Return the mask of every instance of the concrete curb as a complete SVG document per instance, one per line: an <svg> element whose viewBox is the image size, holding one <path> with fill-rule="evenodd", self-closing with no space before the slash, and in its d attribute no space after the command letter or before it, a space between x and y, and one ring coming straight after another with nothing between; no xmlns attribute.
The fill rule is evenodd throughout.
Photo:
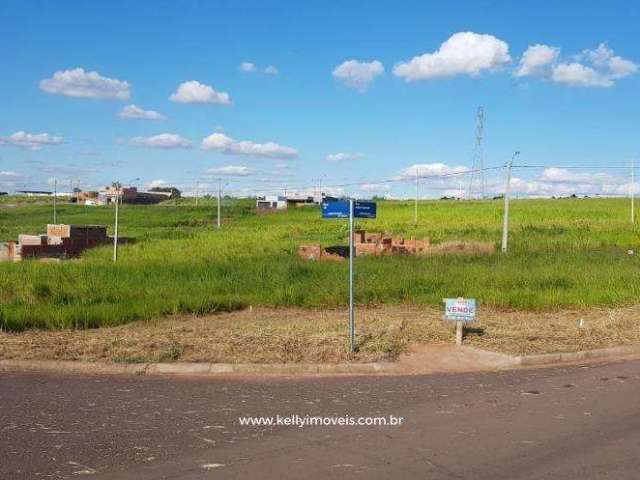
<svg viewBox="0 0 640 480"><path fill-rule="evenodd" d="M518 366L544 366L589 361L594 361L606 359L623 359L627 357L633 357L640 356L640 346L621 346L607 348L565 353L558 353L531 355L514 357Z"/></svg>
<svg viewBox="0 0 640 480"><path fill-rule="evenodd" d="M117 374L140 375L202 375L207 376L230 375L327 375L418 374L452 373L453 370L427 364L422 368L414 364L410 366L397 362L392 362L325 364L234 364L212 363L151 363L129 364L44 360L0 360L0 372L23 371L32 371L77 374ZM487 371L504 370L522 367L538 367L604 360L622 360L640 357L640 346L621 346L616 347L567 353L557 353L522 356L512 356L466 347L462 348L496 358L478 368L462 369L458 371Z"/></svg>
<svg viewBox="0 0 640 480"><path fill-rule="evenodd" d="M392 373L393 363L389 362L342 364L232 364L210 363L156 363L126 364L66 361L28 360L0 360L0 372L17 371L40 371L62 373L91 374L165 375L304 375L365 374Z"/></svg>

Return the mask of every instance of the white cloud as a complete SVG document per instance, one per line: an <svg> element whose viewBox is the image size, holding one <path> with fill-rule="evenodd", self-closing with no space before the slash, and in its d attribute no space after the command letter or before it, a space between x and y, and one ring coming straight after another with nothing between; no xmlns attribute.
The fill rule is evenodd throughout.
<svg viewBox="0 0 640 480"><path fill-rule="evenodd" d="M239 69L241 72L248 73L255 72L257 69L255 64L250 62L243 62L239 65Z"/></svg>
<svg viewBox="0 0 640 480"><path fill-rule="evenodd" d="M205 150L212 150L231 155L242 155L258 157L277 158L295 158L298 154L297 150L291 147L283 146L273 142L262 143L257 143L250 141L237 141L230 137L222 133L215 133L202 140L201 148Z"/></svg>
<svg viewBox="0 0 640 480"><path fill-rule="evenodd" d="M215 90L210 86L206 85L194 80L181 83L176 92L169 97L171 101L182 103L207 104L231 105L231 100L229 94L225 92L219 92Z"/></svg>
<svg viewBox="0 0 640 480"><path fill-rule="evenodd" d="M63 137L52 135L47 133L33 134L22 131L19 131L7 137L0 137L0 145L9 145L34 150L39 150L44 146L63 144Z"/></svg>
<svg viewBox="0 0 640 480"><path fill-rule="evenodd" d="M555 82L572 86L593 87L609 87L614 85L613 80L607 75L601 73L592 68L576 62L570 63L562 63L555 66L552 72L551 79Z"/></svg>
<svg viewBox="0 0 640 480"><path fill-rule="evenodd" d="M216 176L249 176L254 174L254 170L246 166L240 165L228 165L220 167L214 167L207 170L207 173Z"/></svg>
<svg viewBox="0 0 640 480"><path fill-rule="evenodd" d="M17 179L22 177L22 175L16 172L12 171L0 171L0 176L3 180L5 179L14 180L12 179Z"/></svg>
<svg viewBox="0 0 640 480"><path fill-rule="evenodd" d="M519 68L515 71L515 76L521 77L525 76L540 75L546 74L551 64L555 62L559 55L561 49L541 44L537 44L535 45L529 46L520 59Z"/></svg>
<svg viewBox="0 0 640 480"><path fill-rule="evenodd" d="M131 104L132 105L125 106L118 114L119 117L125 119L138 119L161 120L166 120L165 116L156 111L150 110L145 110L135 105Z"/></svg>
<svg viewBox="0 0 640 480"><path fill-rule="evenodd" d="M409 179L407 180L415 179L416 175L419 177L443 177L460 175L468 171L468 168L464 166L458 166L452 167L442 163L432 163L430 164L415 164L402 170L399 179Z"/></svg>
<svg viewBox="0 0 640 480"><path fill-rule="evenodd" d="M370 192L386 192L390 191L390 186L386 184L376 183L364 183L360 185L360 189L363 191Z"/></svg>
<svg viewBox="0 0 640 480"><path fill-rule="evenodd" d="M167 187L168 185L166 181L162 179L157 179L148 183L147 186L148 189L157 188Z"/></svg>
<svg viewBox="0 0 640 480"><path fill-rule="evenodd" d="M259 71L258 67L255 63L245 61L240 64L238 68L241 72L246 73L255 73ZM269 65L262 70L261 70L264 74L269 75L278 75L279 71L274 65Z"/></svg>
<svg viewBox="0 0 640 480"><path fill-rule="evenodd" d="M538 44L528 47L521 59L519 68L514 72L515 76L537 76L549 79L554 82L570 86L589 87L599 87L604 88L613 86L617 80L633 74L637 72L638 66L631 61L615 55L612 49L601 43L595 50L585 49L579 54L574 56L572 61L566 61L558 62L559 52L558 48Z"/></svg>
<svg viewBox="0 0 640 480"><path fill-rule="evenodd" d="M130 86L128 82L101 76L97 71L86 71L82 68L76 68L71 70L58 71L50 78L41 80L39 84L40 89L48 93L72 97L81 98L115 99L126 100L130 98Z"/></svg>
<svg viewBox="0 0 640 480"><path fill-rule="evenodd" d="M140 136L132 138L129 142L130 145L141 147L165 149L184 149L191 148L192 144L190 141L177 134L164 133L149 137L144 137Z"/></svg>
<svg viewBox="0 0 640 480"><path fill-rule="evenodd" d="M375 78L384 73L384 67L380 61L376 60L369 62L360 62L356 60L349 60L344 62L335 68L332 73L333 77L344 82L345 85L358 91L364 92Z"/></svg>
<svg viewBox="0 0 640 480"><path fill-rule="evenodd" d="M572 170L564 168L550 167L544 169L540 177L541 181L552 183L577 183L585 185L603 185L617 182L616 178L606 172L588 173Z"/></svg>
<svg viewBox="0 0 640 480"><path fill-rule="evenodd" d="M360 159L364 157L364 155L360 153L346 153L340 152L333 154L329 154L324 158L328 161L333 162L337 162L349 160L353 160Z"/></svg>
<svg viewBox="0 0 640 480"><path fill-rule="evenodd" d="M491 35L468 32L457 32L443 43L437 51L417 56L407 62L398 63L394 68L393 72L396 76L403 77L406 82L428 79L448 77L459 75L469 75L473 77L480 75L484 71L493 71L511 62L509 47L507 43Z"/></svg>

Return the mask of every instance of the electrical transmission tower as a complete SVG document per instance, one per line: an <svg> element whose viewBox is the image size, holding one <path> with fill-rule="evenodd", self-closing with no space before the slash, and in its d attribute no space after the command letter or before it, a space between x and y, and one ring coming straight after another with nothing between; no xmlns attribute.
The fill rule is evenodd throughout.
<svg viewBox="0 0 640 480"><path fill-rule="evenodd" d="M484 135L484 107L479 105L477 112L476 135L474 148L473 152L472 171L470 174L467 198L474 198L474 196L481 199L485 198L486 184L484 165L483 139Z"/></svg>

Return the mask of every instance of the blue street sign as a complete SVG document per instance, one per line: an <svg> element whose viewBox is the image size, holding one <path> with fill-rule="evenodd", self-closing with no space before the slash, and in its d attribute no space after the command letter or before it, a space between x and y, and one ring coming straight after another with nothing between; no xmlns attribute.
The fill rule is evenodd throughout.
<svg viewBox="0 0 640 480"><path fill-rule="evenodd" d="M322 212L322 217L326 219L345 218L349 218L349 201L341 200L339 201L327 202L321 204ZM376 202L358 201L354 201L354 218L376 218Z"/></svg>
<svg viewBox="0 0 640 480"><path fill-rule="evenodd" d="M354 218L369 218L371 219L376 218L376 203L367 201L355 201L354 206Z"/></svg>
<svg viewBox="0 0 640 480"><path fill-rule="evenodd" d="M344 201L336 201L321 203L322 214L322 218L328 219L335 218L349 218L349 201Z"/></svg>

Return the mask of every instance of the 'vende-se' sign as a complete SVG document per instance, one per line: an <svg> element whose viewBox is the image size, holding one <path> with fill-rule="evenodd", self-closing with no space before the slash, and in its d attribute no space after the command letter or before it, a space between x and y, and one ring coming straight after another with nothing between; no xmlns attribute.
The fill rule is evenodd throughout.
<svg viewBox="0 0 640 480"><path fill-rule="evenodd" d="M454 321L471 322L475 320L476 314L476 299L452 298L442 300L445 302L445 310L444 319L447 320Z"/></svg>

